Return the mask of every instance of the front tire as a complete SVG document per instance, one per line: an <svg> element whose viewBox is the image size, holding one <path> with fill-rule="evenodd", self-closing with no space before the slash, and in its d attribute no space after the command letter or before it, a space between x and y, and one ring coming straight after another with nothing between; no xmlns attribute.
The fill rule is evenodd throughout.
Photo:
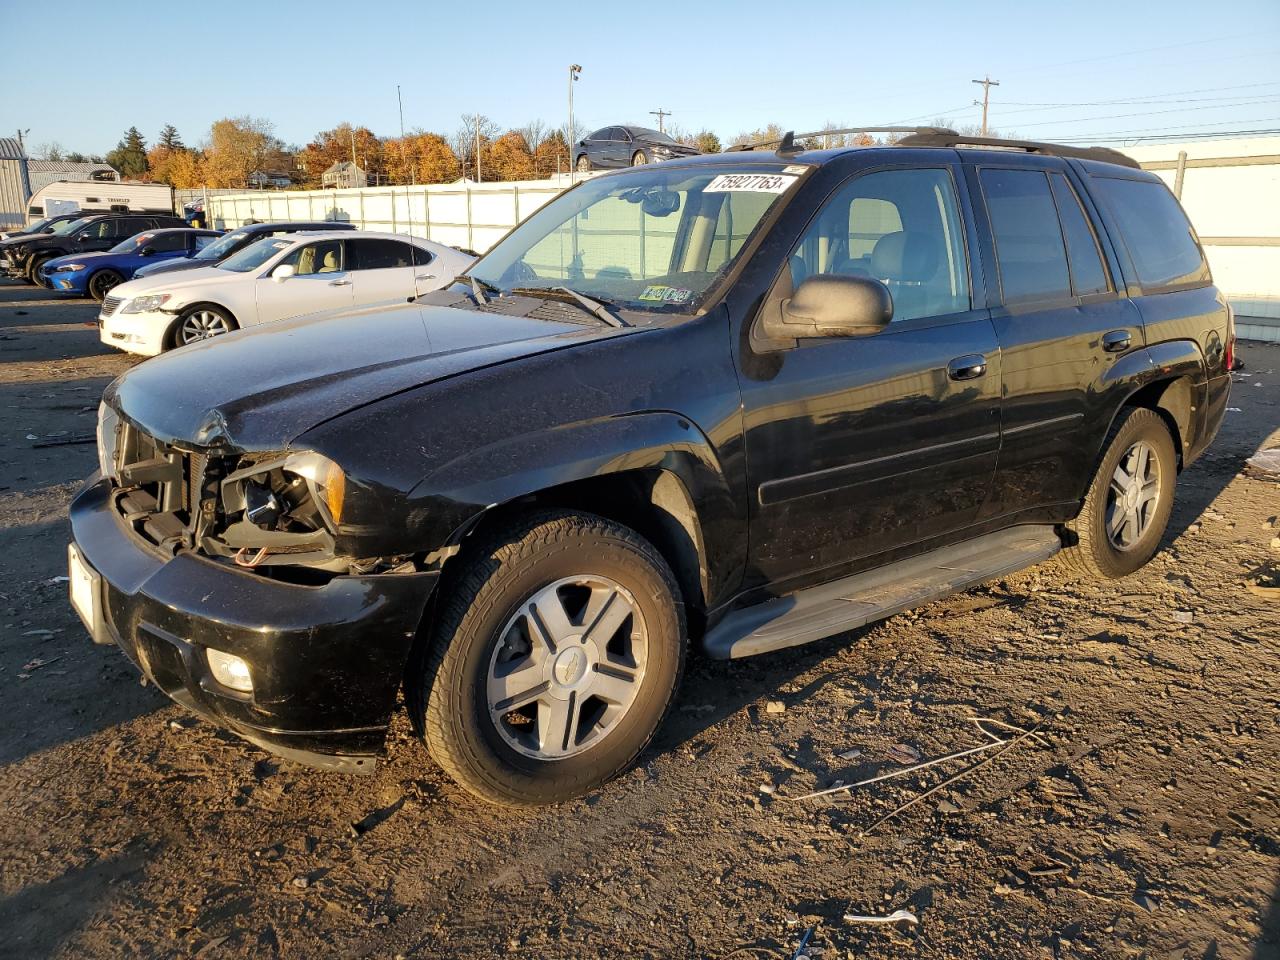
<svg viewBox="0 0 1280 960"><path fill-rule="evenodd" d="M175 324L172 339L173 346L178 347L226 334L237 329L237 323L226 310L211 304L196 304L183 311Z"/></svg>
<svg viewBox="0 0 1280 960"><path fill-rule="evenodd" d="M582 154L577 158L576 165L577 172L590 172L592 169L592 164L588 154Z"/></svg>
<svg viewBox="0 0 1280 960"><path fill-rule="evenodd" d="M455 781L480 799L507 806L537 806L581 796L625 770L650 741L669 709L684 666L685 626L677 585L663 557L632 529L594 515L556 511L529 516L479 550L442 599L429 642L414 657L408 683L409 701L423 727L431 756Z"/></svg>
<svg viewBox="0 0 1280 960"><path fill-rule="evenodd" d="M46 257L34 258L29 262L27 270L27 277L30 282L42 288L47 289L51 289L51 283L42 278L41 271L44 265L54 257L50 256L44 256Z"/></svg>
<svg viewBox="0 0 1280 960"><path fill-rule="evenodd" d="M1111 429L1100 465L1091 483L1079 516L1067 526L1077 541L1059 554L1073 571L1095 579L1117 579L1135 571L1147 563L1155 553L1164 534L1172 508L1176 482L1177 460L1172 434L1160 415L1150 409L1130 408L1122 412Z"/></svg>
<svg viewBox="0 0 1280 960"><path fill-rule="evenodd" d="M645 153L641 151L637 151L633 156L631 162L631 166L638 166L648 164L648 158Z"/></svg>
<svg viewBox="0 0 1280 960"><path fill-rule="evenodd" d="M95 273L90 279L88 286L88 292L92 298L101 303L109 292L123 281L122 275L115 271L107 269Z"/></svg>

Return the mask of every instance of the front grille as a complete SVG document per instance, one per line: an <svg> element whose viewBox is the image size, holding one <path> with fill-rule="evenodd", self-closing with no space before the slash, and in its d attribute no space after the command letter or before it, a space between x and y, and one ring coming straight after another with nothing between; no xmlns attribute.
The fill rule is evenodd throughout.
<svg viewBox="0 0 1280 960"><path fill-rule="evenodd" d="M123 298L110 296L106 296L102 303L101 316L109 316L113 315L123 302Z"/></svg>
<svg viewBox="0 0 1280 960"><path fill-rule="evenodd" d="M126 421L121 421L115 467L119 493L115 500L118 510L135 531L148 541L171 552L193 546L202 503L214 493L208 488L210 458L204 453L183 450L155 439Z"/></svg>

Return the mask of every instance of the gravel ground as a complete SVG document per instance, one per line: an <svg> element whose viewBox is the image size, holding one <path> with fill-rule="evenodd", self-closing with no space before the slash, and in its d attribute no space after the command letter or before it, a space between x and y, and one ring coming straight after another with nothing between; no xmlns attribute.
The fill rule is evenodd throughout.
<svg viewBox="0 0 1280 960"><path fill-rule="evenodd" d="M96 461L90 436L100 389L135 361L101 347L91 326L96 306L0 281L0 705L0 957L322 957L790 957L811 926L810 957L1053 957L1252 958L1280 955L1280 606L1246 587L1280 568L1280 484L1242 475L1245 457L1280 440L1280 346L1241 345L1247 365L1217 444L1184 477L1164 548L1147 568L1123 582L1076 582L1051 563L825 643L735 664L693 661L675 712L637 769L583 800L525 816L481 805L446 780L399 719L387 762L373 778L347 778L281 762L185 714L139 680L116 649L92 647L65 599L66 502ZM801 793L898 769L912 750L927 758L984 743L975 715L1039 731L973 773L871 831L873 821L962 768L965 761L833 796L793 803ZM844 919L845 914L881 915L908 908L919 924L872 925Z"/></svg>

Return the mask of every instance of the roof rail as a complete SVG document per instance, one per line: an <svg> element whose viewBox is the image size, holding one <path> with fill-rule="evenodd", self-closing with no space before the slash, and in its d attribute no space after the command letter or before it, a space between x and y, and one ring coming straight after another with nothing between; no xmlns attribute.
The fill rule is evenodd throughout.
<svg viewBox="0 0 1280 960"><path fill-rule="evenodd" d="M1130 157L1118 151L1104 147L1077 147L1051 143L964 135L949 131L922 132L902 138L897 146L942 147L984 147L1017 150L1052 156L1094 160L1140 169L1140 164Z"/></svg>
<svg viewBox="0 0 1280 960"><path fill-rule="evenodd" d="M790 130L781 138L736 145L730 148L729 152L749 151L778 144L776 152L781 153L799 152L802 148L796 145L796 141L812 137L852 134L898 133L922 136L960 136L956 132L946 128L907 126L887 126L885 127L869 127L829 129L797 134Z"/></svg>

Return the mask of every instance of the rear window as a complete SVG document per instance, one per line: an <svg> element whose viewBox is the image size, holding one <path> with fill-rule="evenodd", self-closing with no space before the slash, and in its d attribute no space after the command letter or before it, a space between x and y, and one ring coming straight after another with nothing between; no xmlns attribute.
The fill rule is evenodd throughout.
<svg viewBox="0 0 1280 960"><path fill-rule="evenodd" d="M1209 281L1209 271L1190 223L1178 202L1162 182L1107 178L1094 178L1093 183L1106 200L1117 219L1127 248L1133 260L1140 284L1145 289Z"/></svg>

